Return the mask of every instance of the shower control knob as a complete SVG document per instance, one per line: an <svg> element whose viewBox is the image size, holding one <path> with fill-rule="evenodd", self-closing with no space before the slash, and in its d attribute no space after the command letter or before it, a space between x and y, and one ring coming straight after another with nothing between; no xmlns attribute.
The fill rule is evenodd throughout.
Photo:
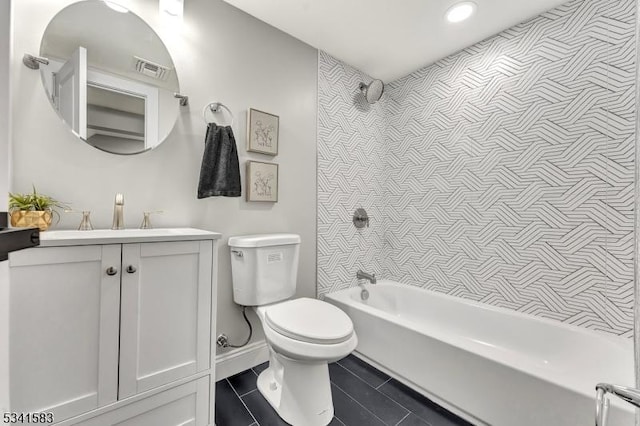
<svg viewBox="0 0 640 426"><path fill-rule="evenodd" d="M106 274L110 276L113 276L117 274L117 269L113 267L110 267L106 269Z"/></svg>
<svg viewBox="0 0 640 426"><path fill-rule="evenodd" d="M129 265L126 269L127 272L130 273L134 273L136 272L136 268L132 265Z"/></svg>

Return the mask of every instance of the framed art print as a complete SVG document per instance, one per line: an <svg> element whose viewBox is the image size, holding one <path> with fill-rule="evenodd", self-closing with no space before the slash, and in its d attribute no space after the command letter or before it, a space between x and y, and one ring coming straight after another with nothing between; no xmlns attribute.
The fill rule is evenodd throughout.
<svg viewBox="0 0 640 426"><path fill-rule="evenodd" d="M279 117L275 115L254 109L250 108L248 111L248 116L247 127L248 131L247 140L247 151L260 153L274 156L278 154L279 120Z"/></svg>
<svg viewBox="0 0 640 426"><path fill-rule="evenodd" d="M278 202L278 164L253 161L247 161L246 171L247 187L246 191L247 201L274 202Z"/></svg>

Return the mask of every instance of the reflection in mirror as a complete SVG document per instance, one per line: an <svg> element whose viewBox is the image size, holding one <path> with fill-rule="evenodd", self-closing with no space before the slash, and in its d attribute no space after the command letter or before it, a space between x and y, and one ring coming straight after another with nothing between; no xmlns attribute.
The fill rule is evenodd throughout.
<svg viewBox="0 0 640 426"><path fill-rule="evenodd" d="M123 153L133 153L145 150L145 98L124 92L100 87L89 84L87 94L87 142L91 145L103 150L111 152L116 151Z"/></svg>
<svg viewBox="0 0 640 426"><path fill-rule="evenodd" d="M40 56L48 58L49 64L40 66L43 85L52 105L62 119L80 139L101 150L119 154L133 154L146 151L159 145L171 132L179 112L179 102L173 97L180 89L172 58L157 34L138 16L123 8L115 9L102 0L88 0L72 4L59 12L47 26L41 43Z"/></svg>

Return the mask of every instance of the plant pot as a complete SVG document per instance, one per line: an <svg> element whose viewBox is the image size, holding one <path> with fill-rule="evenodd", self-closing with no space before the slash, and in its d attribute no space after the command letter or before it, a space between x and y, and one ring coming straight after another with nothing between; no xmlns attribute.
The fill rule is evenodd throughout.
<svg viewBox="0 0 640 426"><path fill-rule="evenodd" d="M52 211L40 211L18 210L11 212L11 226L16 227L38 227L42 231L46 231L52 223Z"/></svg>

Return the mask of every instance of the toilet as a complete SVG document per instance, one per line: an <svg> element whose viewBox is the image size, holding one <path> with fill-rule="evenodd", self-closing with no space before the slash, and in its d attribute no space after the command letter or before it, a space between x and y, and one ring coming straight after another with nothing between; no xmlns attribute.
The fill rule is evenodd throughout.
<svg viewBox="0 0 640 426"><path fill-rule="evenodd" d="M328 368L328 364L344 357L353 351L358 343L351 319L338 308L330 304L316 299L306 298L290 299L295 295L299 254L300 236L293 234L264 234L231 237L228 241L231 257L234 301L240 305L253 307L262 324L269 351L269 367L258 376L257 385L260 392L284 421L295 426L323 426L329 424L334 414Z"/></svg>

